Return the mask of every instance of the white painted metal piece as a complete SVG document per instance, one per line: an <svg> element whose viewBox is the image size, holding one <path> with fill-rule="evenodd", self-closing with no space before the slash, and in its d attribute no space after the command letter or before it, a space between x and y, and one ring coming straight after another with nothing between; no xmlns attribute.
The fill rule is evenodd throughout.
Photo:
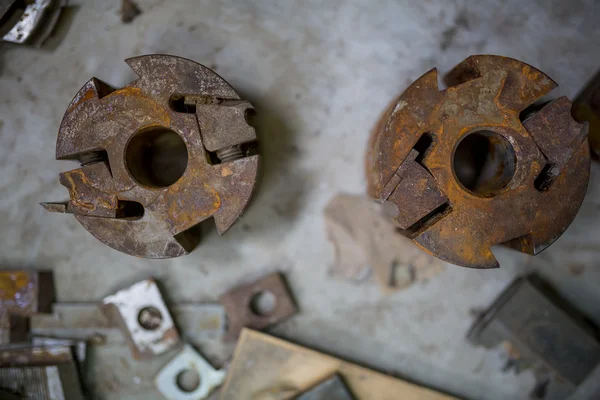
<svg viewBox="0 0 600 400"><path fill-rule="evenodd" d="M3 40L9 42L21 44L25 42L29 39L40 23L46 12L51 5L51 0L37 0L30 4L27 5L21 18L13 27L9 32L4 35Z"/></svg>
<svg viewBox="0 0 600 400"><path fill-rule="evenodd" d="M140 356L157 355L163 353L178 344L180 340L178 333L170 313L166 305L154 280L150 279L146 279L120 291L103 299L104 306L115 306L121 317L136 349ZM139 318L140 313L144 308L152 307L160 312L162 320L156 329L149 330L140 325Z"/></svg>
<svg viewBox="0 0 600 400"><path fill-rule="evenodd" d="M221 385L224 381L226 376L226 372L222 370L216 370L197 352L191 346L186 344L181 352L166 365L159 373L155 379L155 383L159 391L169 400L199 400L206 399L214 389ZM195 390L188 392L182 390L177 383L177 378L180 373L189 369L195 370L198 374L200 378L200 384Z"/></svg>

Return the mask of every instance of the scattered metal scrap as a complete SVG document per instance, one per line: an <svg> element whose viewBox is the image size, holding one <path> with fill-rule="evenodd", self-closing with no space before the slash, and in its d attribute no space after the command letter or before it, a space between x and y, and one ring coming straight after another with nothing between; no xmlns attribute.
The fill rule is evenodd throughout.
<svg viewBox="0 0 600 400"><path fill-rule="evenodd" d="M56 347L70 347L78 363L82 366L85 362L87 357L87 342L84 340L70 339L49 337L37 336L33 336L31 339L31 345L34 347L45 347L49 348Z"/></svg>
<svg viewBox="0 0 600 400"><path fill-rule="evenodd" d="M232 289L221 296L220 301L225 308L228 318L228 330L224 341L235 341L244 327L255 329L264 329L292 316L297 312L297 308L284 280L279 273L273 273L253 283L242 285ZM256 304L262 296L270 297L272 302L263 309L259 309Z"/></svg>
<svg viewBox="0 0 600 400"><path fill-rule="evenodd" d="M31 44L37 46L41 46L49 38L58 22L64 7L68 6L68 0L5 0L0 6L0 35L3 41L19 44Z"/></svg>
<svg viewBox="0 0 600 400"><path fill-rule="evenodd" d="M536 276L516 279L476 321L468 334L469 340L476 344L491 348L502 345L509 358L508 366L514 368L518 373L530 367L536 376L538 383L532 394L538 398L551 399L564 399L573 394L580 385L588 385L590 379L595 380L593 372L600 368L600 343L597 339L597 330L591 328L588 322L577 312L564 303L551 288Z"/></svg>
<svg viewBox="0 0 600 400"><path fill-rule="evenodd" d="M467 58L446 76L447 89L439 90L437 69L433 69L418 79L394 102L380 119L371 136L366 164L370 196L381 202L393 212L395 222L407 236L425 250L444 260L464 267L483 268L499 267L490 249L492 245L504 244L532 255L539 253L557 239L573 220L583 200L588 183L590 158L587 140L588 125L577 123L571 116L571 102L564 96L542 106L529 106L556 87L556 83L540 71L520 61L500 56L479 55Z"/></svg>
<svg viewBox="0 0 600 400"><path fill-rule="evenodd" d="M84 400L82 389L78 367L74 359L71 347L66 345L53 345L46 347L37 347L29 345L11 345L0 348L0 388L4 391L15 395L19 398L37 400L53 399L60 400Z"/></svg>
<svg viewBox="0 0 600 400"><path fill-rule="evenodd" d="M8 344L0 347L0 368L30 366L43 366L54 365L71 362L72 358L72 350L70 346L55 346L51 347L41 346L33 346L30 344Z"/></svg>
<svg viewBox="0 0 600 400"><path fill-rule="evenodd" d="M383 374L294 344L260 332L244 329L241 334L231 364L229 365L227 378L221 390L220 400L237 400L242 399L265 400L275 400L292 399L300 395L334 374L339 374L357 399L414 399L449 400L455 398L424 387Z"/></svg>
<svg viewBox="0 0 600 400"><path fill-rule="evenodd" d="M130 341L135 358L145 358L159 355L180 344L180 337L170 313L162 297L155 281L150 278L135 284L103 299L103 310L108 317L120 325Z"/></svg>
<svg viewBox="0 0 600 400"><path fill-rule="evenodd" d="M226 232L239 218L250 201L257 179L259 156L255 154L256 134L248 122L253 114L252 104L241 99L227 82L208 68L187 59L165 55L149 55L126 59L127 63L140 78L118 90L95 78L86 83L69 105L59 130L55 158L79 160L81 167L61 174L60 181L70 192L69 202L41 204L49 211L73 213L78 221L100 241L124 253L147 258L165 258L181 256L192 250L199 241L199 223L212 217L220 234Z"/></svg>
<svg viewBox="0 0 600 400"><path fill-rule="evenodd" d="M296 400L355 400L355 397L351 393L349 389L338 374L335 375L312 388L296 398Z"/></svg>
<svg viewBox="0 0 600 400"><path fill-rule="evenodd" d="M28 317L36 313L47 313L51 312L51 306L54 299L54 288L52 272L48 271L20 270L4 270L0 272L0 344L10 342L11 329L20 328L27 323L19 317Z"/></svg>
<svg viewBox="0 0 600 400"><path fill-rule="evenodd" d="M576 120L582 122L587 121L589 124L589 141L592 154L596 159L600 159L600 70L598 70L595 75L586 85L578 95L573 104L572 114Z"/></svg>
<svg viewBox="0 0 600 400"><path fill-rule="evenodd" d="M409 239L398 232L398 228L383 213L380 205L362 196L338 194L326 206L324 213L328 236L335 248L335 261L330 270L332 275L358 282L368 279L373 271L384 292L392 292L407 287L416 282L432 278L441 272L444 268L441 260L422 251Z"/></svg>
<svg viewBox="0 0 600 400"><path fill-rule="evenodd" d="M52 315L36 315L31 317L30 325L31 335L65 338L74 338L88 340L93 343L110 344L122 344L124 339L119 325L105 315L95 303L54 303ZM207 339L223 337L226 330L226 317L224 307L219 304L186 303L173 305L170 309L173 318L179 326L182 336L194 343Z"/></svg>
<svg viewBox="0 0 600 400"><path fill-rule="evenodd" d="M155 383L160 392L169 400L200 400L205 399L218 387L224 382L226 375L225 371L216 370L199 354L189 345L185 345L181 352L161 369L155 380ZM181 387L181 383L178 382L182 373L187 371L192 371L198 374L199 381L195 388L188 390Z"/></svg>

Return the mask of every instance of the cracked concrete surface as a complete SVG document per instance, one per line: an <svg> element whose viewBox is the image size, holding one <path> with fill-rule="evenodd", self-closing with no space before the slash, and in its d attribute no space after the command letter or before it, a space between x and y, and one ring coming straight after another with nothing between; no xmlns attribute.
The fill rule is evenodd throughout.
<svg viewBox="0 0 600 400"><path fill-rule="evenodd" d="M334 256L326 237L321 211L336 192L364 193L363 159L368 133L381 112L409 83L434 66L443 73L472 53L490 53L516 57L541 69L561 85L555 93L572 97L600 65L600 5L593 0L419 1L400 0L275 2L266 0L136 1L143 13L130 24L120 23L120 1L88 0L73 14L62 41L51 51L4 45L0 51L0 260L3 267L54 268L58 301L95 301L137 279L155 275L173 301L214 301L230 287L277 270L284 270L300 306L300 314L272 330L275 335L470 399L526 398L533 385L533 374L501 373L502 361L495 353L472 347L463 338L473 319L472 310L487 306L517 274L537 269L557 285L572 302L600 324L600 308L597 301L600 285L599 255L600 165L593 165L589 192L574 225L549 249L535 259L503 248L493 249L502 267L492 271L479 271L450 266L433 279L386 297L375 283L357 285L328 277L327 270ZM58 173L75 165L53 160L58 123L72 97L93 75L117 87L135 78L122 59L146 53L167 53L187 57L213 68L256 106L265 170L257 196L242 220L222 238L209 229L199 247L189 256L171 260L141 260L117 252L98 242L70 216L46 213L37 202L67 198L67 191L58 183ZM117 354L96 359L94 392L104 399L155 397L151 374L129 379L127 374L107 373L120 361ZM233 348L207 343L200 348L220 367Z"/></svg>

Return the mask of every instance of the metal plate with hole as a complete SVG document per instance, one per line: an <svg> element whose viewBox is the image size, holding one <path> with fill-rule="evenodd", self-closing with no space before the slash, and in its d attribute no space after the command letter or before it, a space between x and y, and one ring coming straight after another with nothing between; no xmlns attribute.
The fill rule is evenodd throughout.
<svg viewBox="0 0 600 400"><path fill-rule="evenodd" d="M439 89L437 69L433 69L421 76L391 105L378 122L370 138L366 165L370 196L387 205L397 226L420 247L437 257L460 266L476 268L492 268L500 266L491 251L493 245L504 244L534 256L552 244L570 225L578 211L585 195L589 178L590 158L586 123L580 124L571 117L571 102L564 96L543 105L533 104L557 86L547 75L531 66L517 60L499 56L479 55L468 57L444 78L449 87L443 90Z"/></svg>
<svg viewBox="0 0 600 400"><path fill-rule="evenodd" d="M224 340L229 341L236 340L242 328L246 327L260 330L289 318L297 312L297 308L285 282L280 273L274 273L253 283L239 286L222 295L219 300L225 308L228 318L228 330Z"/></svg>
<svg viewBox="0 0 600 400"><path fill-rule="evenodd" d="M259 162L256 152L256 134L249 122L254 112L251 104L241 99L226 81L208 68L187 59L165 55L146 55L125 60L140 78L118 90L94 78L84 85L68 107L59 129L55 157L60 160L78 160L82 167L60 174L60 183L69 190L70 201L59 203L42 203L48 211L71 213L95 237L112 248L131 255L148 258L169 258L188 254L200 241L199 223L212 217L220 235L226 232L239 218L248 205L256 184Z"/></svg>
<svg viewBox="0 0 600 400"><path fill-rule="evenodd" d="M168 363L164 366L155 379L155 383L159 391L169 400L199 400L206 399L214 389L220 386L223 382L226 376L226 372L214 369L202 356L189 345L186 344L181 352ZM187 373L196 376L196 382L189 384L182 381L182 376Z"/></svg>
<svg viewBox="0 0 600 400"><path fill-rule="evenodd" d="M146 279L103 299L103 310L107 316L120 325L130 341L136 358L144 358L158 355L172 348L180 343L180 338L170 313L162 297L155 281L151 279Z"/></svg>

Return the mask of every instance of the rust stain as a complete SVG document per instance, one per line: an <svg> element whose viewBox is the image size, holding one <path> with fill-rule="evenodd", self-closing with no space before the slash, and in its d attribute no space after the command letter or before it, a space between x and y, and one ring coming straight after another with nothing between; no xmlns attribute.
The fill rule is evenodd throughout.
<svg viewBox="0 0 600 400"><path fill-rule="evenodd" d="M30 279L30 274L26 272L0 272L0 302L7 300L16 300L17 294L20 294L25 291L30 290L33 284Z"/></svg>
<svg viewBox="0 0 600 400"><path fill-rule="evenodd" d="M148 109L153 117L159 118L161 125L169 127L171 124L171 118L169 110L152 98L145 95L140 88L133 86L127 86L114 91L105 96L102 100L109 101L114 101L114 97L130 98L134 98L138 101L142 102L143 106Z"/></svg>
<svg viewBox="0 0 600 400"><path fill-rule="evenodd" d="M212 187L205 183L204 186L205 191L206 191L213 194L213 210L211 214L217 211L221 206L221 199L218 192Z"/></svg>
<svg viewBox="0 0 600 400"><path fill-rule="evenodd" d="M221 169L221 176L224 177L230 176L234 173L228 167L224 166Z"/></svg>
<svg viewBox="0 0 600 400"><path fill-rule="evenodd" d="M383 114L371 134L366 160L368 191L371 197L393 203L398 214L394 219L406 235L431 254L457 265L478 268L492 268L499 266L490 250L491 245L503 244L534 255L552 243L570 224L583 201L589 177L589 158L583 126L570 117L571 104L564 96L548 104L524 121L520 121L520 112L555 87L555 83L540 70L521 62L503 56L470 56L445 77L450 88L442 91L438 89L436 74L430 71L415 81ZM463 138L471 136L476 132L484 138L487 147L467 150L474 154L486 154L484 165L492 165L486 170L469 164L468 154L455 158L459 144ZM471 183L463 183L464 173L459 174L460 168L466 168L475 178ZM389 198L388 182L397 185ZM395 173L401 178L397 182L391 180Z"/></svg>
<svg viewBox="0 0 600 400"><path fill-rule="evenodd" d="M220 76L193 61L166 55L148 55L127 61L139 78L131 84L115 89L93 77L75 96L60 126L56 152L62 158L76 158L82 163L81 169L61 174L61 183L68 189L70 200L66 208L46 208L74 214L80 223L99 240L120 251L137 256L151 258L169 258L186 254L198 244L197 231L190 229L212 215L219 231L223 233L235 223L249 203L257 178L259 156L248 154L245 147L256 141L256 134L245 118L245 111L252 108L251 104L241 99ZM150 150L156 155L160 146L173 144L160 134L172 130L183 140L187 154L182 175L172 184L149 182L160 174L152 168L168 171L166 166L143 157L138 166L130 156ZM176 161L180 167L184 160L180 154ZM139 140L131 150L134 135ZM187 106L195 102L199 104L195 109ZM185 76L196 76L195 80L187 80ZM181 93L171 93L176 86ZM207 150L214 154L207 158Z"/></svg>
<svg viewBox="0 0 600 400"><path fill-rule="evenodd" d="M94 89L93 88L89 88L81 97L68 108L67 113L71 112L73 110L78 106L84 102L88 100L96 98L96 93Z"/></svg>

